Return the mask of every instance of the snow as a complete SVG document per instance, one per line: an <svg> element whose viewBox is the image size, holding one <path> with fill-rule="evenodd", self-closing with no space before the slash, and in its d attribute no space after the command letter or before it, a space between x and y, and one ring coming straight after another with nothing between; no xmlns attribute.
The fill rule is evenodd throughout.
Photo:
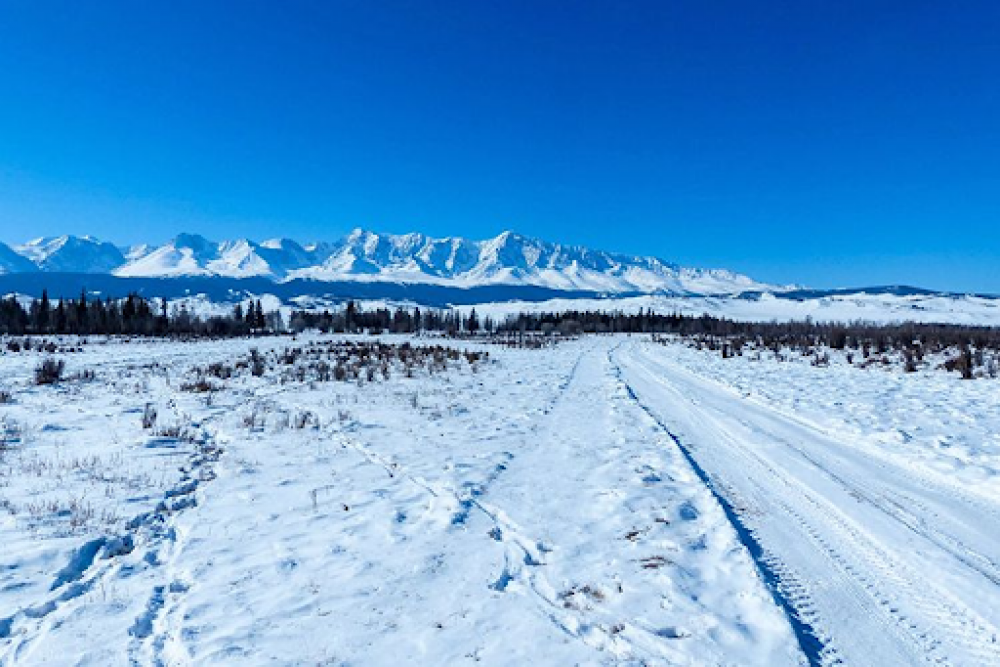
<svg viewBox="0 0 1000 667"><path fill-rule="evenodd" d="M639 401L661 422L704 471L718 494L736 510L748 533L764 548L760 558L773 574L775 590L784 595L822 647L818 654L824 663L897 665L930 661L951 664L988 665L1000 662L1000 550L998 400L994 381L966 382L942 372L906 376L846 367L819 368L739 357L726 361L676 345L646 346L630 345L615 356Z"/></svg>
<svg viewBox="0 0 1000 667"><path fill-rule="evenodd" d="M606 350L579 343L541 352L489 348L493 361L474 372L465 365L439 377L393 378L381 384L279 385L274 378L239 377L210 401L176 389L190 364L232 359L252 345L282 348L289 339L189 344L147 343L88 345L70 358L69 370L99 368L98 381L29 389L28 376L36 355L4 356L7 382L17 400L4 414L32 435L5 456L13 471L33 463L44 472L37 477L9 474L3 496L17 508L2 525L0 655L19 664L103 664L126 655L139 662L296 662L334 660L450 662L474 657L489 663L539 660L562 664L633 658L674 662L716 662L738 656L749 664L794 664L799 658L788 626L759 581L719 508L651 421L638 413L609 369ZM84 497L95 515L121 518L72 528L59 513L29 521L24 505ZM194 443L152 436L138 424L147 401L158 407L162 420L191 426ZM307 412L317 415L317 426L299 430L282 425L281 416ZM66 460L99 456L83 473ZM267 422L247 429L245 419L255 409Z"/></svg>
<svg viewBox="0 0 1000 667"><path fill-rule="evenodd" d="M112 244L103 242L89 236L80 237L66 235L58 237L49 237L37 238L13 249L40 270L46 271L80 273L106 273L121 265L125 260L120 250Z"/></svg>
<svg viewBox="0 0 1000 667"><path fill-rule="evenodd" d="M3 353L1 386L14 400L0 407L0 664L447 664L474 660L489 664L910 664L929 660L957 664L998 664L1000 616L1000 404L994 380L963 381L945 372L902 373L718 355L639 336L591 336L535 351L427 338L382 337L383 342L443 343L490 354L484 361L451 361L450 369L357 382L295 380L284 364L271 365L261 378L240 370L207 395L181 390L193 367L294 348L346 338L309 336L183 343L92 339L79 352L63 353L69 375L93 368L98 377L38 387L30 379L40 353ZM152 430L140 424L149 404L158 414Z"/></svg>
<svg viewBox="0 0 1000 667"><path fill-rule="evenodd" d="M235 278L263 277L274 280L307 279L330 281L356 280L469 287L480 285L529 285L559 289L620 293L660 291L721 294L774 288L726 270L683 269L655 258L630 256L550 243L505 232L492 239L475 241L459 238L433 239L417 233L400 235L380 234L358 229L336 242L301 245L289 239L273 239L260 243L245 239L214 242L194 234L181 234L162 246L139 244L123 250L89 237L40 238L6 252L0 246L0 268L9 272L32 270L109 273L123 277L225 276Z"/></svg>
<svg viewBox="0 0 1000 667"><path fill-rule="evenodd" d="M16 252L6 244L0 242L0 274L6 273L29 272L37 271L36 265L24 256Z"/></svg>
<svg viewBox="0 0 1000 667"><path fill-rule="evenodd" d="M910 322L1000 326L1000 300L973 296L951 297L937 295L909 296L853 294L852 295L800 300L781 299L766 295L758 301L732 297L673 297L651 296L598 299L556 299L534 302L516 301L457 306L457 310L466 316L474 308L480 316L491 316L497 321L523 313L557 313L571 311L584 311L637 313L640 309L665 314L676 312L692 316L709 315L750 322L790 321L841 322L861 321L878 324ZM241 301L245 309L251 299L261 299L266 311L279 310L287 324L293 310L334 311L344 308L343 298L297 297L285 303L272 294L244 296ZM212 302L206 295L193 295L187 298L170 300L171 307L183 304L192 312L204 317L231 313L234 303ZM364 299L355 301L359 308L367 310L421 307L417 303L406 301Z"/></svg>
<svg viewBox="0 0 1000 667"><path fill-rule="evenodd" d="M586 311L637 313L641 309L663 314L676 313L698 316L705 314L747 322L789 321L844 322L896 323L905 321L934 323L1000 326L1000 299L969 295L955 296L936 294L904 296L889 294L869 294L862 291L851 294L799 299L792 299L765 293L758 300L731 296L662 296L652 295L607 299L555 299L534 302L516 301L474 305L477 312L500 320L523 313ZM459 306L459 310L466 312L474 306Z"/></svg>

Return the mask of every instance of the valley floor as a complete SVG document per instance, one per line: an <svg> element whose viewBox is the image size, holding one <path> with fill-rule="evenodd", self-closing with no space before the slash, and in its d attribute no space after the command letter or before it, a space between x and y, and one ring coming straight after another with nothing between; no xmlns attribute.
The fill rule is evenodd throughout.
<svg viewBox="0 0 1000 667"><path fill-rule="evenodd" d="M1000 402L993 380L965 382L943 373L912 376L839 367L820 368L715 355L637 337L589 337L537 351L458 343L490 354L482 363L455 362L448 372L356 382L279 382L277 372L235 374L207 395L182 390L188 368L307 342L281 339L195 343L93 343L67 357L67 373L95 369L98 379L38 387L30 383L38 354L4 355L0 380L14 400L0 408L0 664L178 665L183 664L851 664L1000 664ZM140 425L148 405L156 411L160 431Z"/></svg>

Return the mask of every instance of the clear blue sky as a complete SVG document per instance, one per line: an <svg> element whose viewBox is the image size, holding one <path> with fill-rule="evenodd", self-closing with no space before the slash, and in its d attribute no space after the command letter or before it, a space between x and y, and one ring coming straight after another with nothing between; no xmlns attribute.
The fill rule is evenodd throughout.
<svg viewBox="0 0 1000 667"><path fill-rule="evenodd" d="M0 240L10 243L41 235L90 233L116 242L163 241L184 230L215 237L333 239L356 225L383 231L486 237L507 229L556 241L661 257L689 265L730 267L766 280L824 286L903 283L958 290L1000 292L1000 2L865 1L713 2L679 0L583 2L507 1L128 2L7 0L0 9Z"/></svg>

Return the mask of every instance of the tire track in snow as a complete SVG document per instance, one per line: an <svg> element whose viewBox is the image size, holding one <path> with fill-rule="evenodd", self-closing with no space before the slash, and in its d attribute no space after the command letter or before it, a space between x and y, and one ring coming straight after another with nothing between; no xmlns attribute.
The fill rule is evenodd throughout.
<svg viewBox="0 0 1000 667"><path fill-rule="evenodd" d="M811 464L819 472L849 490L855 497L872 505L922 538L933 542L967 567L976 571L993 585L1000 586L1000 562L967 546L961 539L946 531L935 527L947 524L946 518L914 494L893 490L900 500L889 497L887 489L877 490L833 472L831 466L784 438L768 432ZM875 449L863 450L843 440L826 428L811 421L775 408L753 397L750 402L761 410L765 410L781 419L840 443L851 451L864 455L870 464L898 478L904 479L911 488L918 489L939 488L941 493L966 508L968 516L988 516L994 524L1000 523L1000 508L977 494L969 492L941 474L919 474L906 466L894 465ZM760 428L742 420L743 425L749 429ZM917 508L922 516L918 516L906 507ZM934 518L933 523L925 518Z"/></svg>
<svg viewBox="0 0 1000 667"><path fill-rule="evenodd" d="M421 488L432 497L444 499L455 504L451 525L461 525L467 522L471 511L485 516L494 526L488 531L489 537L504 544L504 564L500 572L487 588L500 593L507 592L514 583L531 594L540 613L568 636L619 657L641 653L659 657L661 653L649 644L657 643L644 637L629 639L621 632L588 621L582 613L565 605L557 590L547 578L544 571L554 547L529 535L500 508L482 499L489 488L507 468L514 456L508 453L504 461L493 466L487 476L478 483L466 483L460 491L445 483L428 480L420 475L410 473L405 467L379 454L363 443L341 432L336 434L345 446L355 451L371 463L383 467L391 477L399 477ZM555 394L525 430L538 440L553 413L569 396L587 356L595 352L591 347L580 351L570 370L556 388ZM643 635L654 634L644 630Z"/></svg>
<svg viewBox="0 0 1000 667"><path fill-rule="evenodd" d="M896 638L898 650L916 649L909 660L929 660L943 665L953 660L971 660L973 664L1000 664L1000 648L996 628L949 592L915 571L883 546L837 506L793 476L780 471L749 447L742 445L740 438L699 408L695 399L685 394L681 400L687 402L692 415L698 414L697 422L714 433L716 442L728 444L727 451L742 458L746 481L756 484L758 497L766 497L781 513L792 519L798 530L836 569L834 573L855 589L856 604L868 610L888 635ZM810 463L857 500L872 505L911 530L919 531L896 512L873 500L870 492L865 492L806 456ZM804 601L810 607L802 613L821 625L827 620L812 601L802 600L797 592L790 596L790 602L801 607ZM792 568L788 562L774 568L778 576L778 588L790 589L782 580ZM665 380L644 367L639 369L658 385L667 388ZM801 450L786 440L770 434L782 444L802 454ZM953 550L931 538L932 543L956 556ZM781 554L770 554L769 560L781 560ZM675 438L681 448L691 449ZM766 489L759 480L769 480ZM706 473L707 483L713 483L712 478ZM978 572L985 575L981 567L973 567ZM744 428L754 429L754 425L744 424ZM822 655L824 663L831 656Z"/></svg>
<svg viewBox="0 0 1000 667"><path fill-rule="evenodd" d="M768 403L755 395L740 394L741 398L757 408L765 410L786 422L790 422L810 431L818 433L868 457L874 465L881 467L892 466L893 474L906 479L919 488L925 488L930 485L938 487L950 497L960 501L962 505L973 508L977 514L984 514L1000 521L1000 507L991 499L984 497L974 490L955 482L952 478L947 475L931 469L922 468L918 470L909 467L901 466L876 447L857 445L843 439L841 434L824 425L789 411L782 406ZM736 392L735 388L720 383L718 389ZM907 500L919 502L915 497Z"/></svg>
<svg viewBox="0 0 1000 667"><path fill-rule="evenodd" d="M820 472L850 492L857 499L878 509L919 536L933 543L939 548L949 553L965 566L977 572L991 584L1000 587L1000 568L992 559L966 546L958 539L942 531L935 530L922 519L907 509L902 503L868 489L834 472L803 450L787 442L789 447L796 451L802 458L808 461ZM916 498L906 497L905 501L922 510L925 514L936 515L934 511Z"/></svg>
<svg viewBox="0 0 1000 667"><path fill-rule="evenodd" d="M745 523L734 505L695 459L688 448L648 407L639 400L633 388L625 378L621 368L612 358L621 345L608 352L608 359L613 366L630 399L650 417L674 443L696 475L708 489L722 510L755 565L761 580L771 594L776 604L784 613L792 629L800 649L810 665L836 664L835 651L826 644L828 640L819 633L810 621L806 613L809 607L801 596L802 586L798 581L789 577L787 571L766 553L758 537Z"/></svg>

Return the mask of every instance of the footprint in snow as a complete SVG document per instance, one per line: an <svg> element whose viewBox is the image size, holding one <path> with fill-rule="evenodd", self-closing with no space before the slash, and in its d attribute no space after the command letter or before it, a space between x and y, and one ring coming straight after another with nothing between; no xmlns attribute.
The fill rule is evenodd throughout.
<svg viewBox="0 0 1000 667"><path fill-rule="evenodd" d="M695 521L699 516L699 511L689 502L684 502L679 509L679 514L682 519L686 521Z"/></svg>

